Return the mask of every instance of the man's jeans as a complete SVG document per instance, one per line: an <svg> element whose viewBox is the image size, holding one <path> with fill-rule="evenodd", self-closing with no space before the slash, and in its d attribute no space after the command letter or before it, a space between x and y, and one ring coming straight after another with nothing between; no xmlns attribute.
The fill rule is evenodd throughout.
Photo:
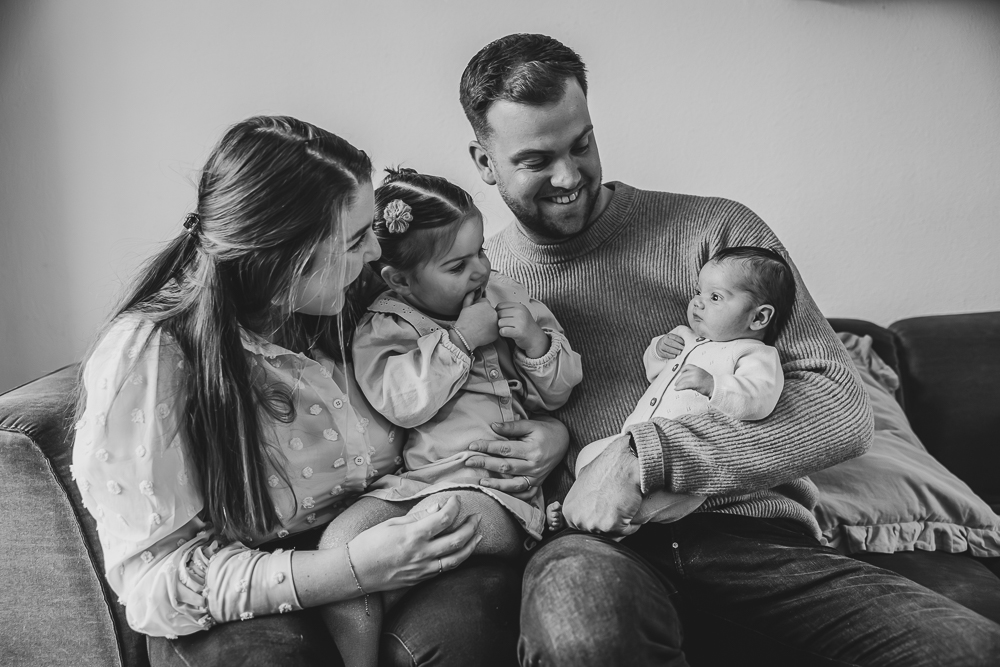
<svg viewBox="0 0 1000 667"><path fill-rule="evenodd" d="M385 617L379 664L397 666L460 666L475 665L509 667L516 665L517 619L521 575L516 565L499 559L473 557L457 569L424 582L406 594ZM176 639L148 638L151 667L205 667L219 665L233 666L332 667L341 664L339 654L318 614L311 609L287 614L261 617L219 625L208 631Z"/></svg>
<svg viewBox="0 0 1000 667"><path fill-rule="evenodd" d="M1000 664L1000 625L899 575L841 555L817 542L800 523L784 519L769 520L704 513L693 514L673 524L650 524L618 543L596 536L566 531L541 546L529 562L524 577L519 652L523 666L590 665L687 665L682 628L719 642L732 642L737 637L757 636L756 643L793 665L947 666ZM757 664L764 656L745 654L743 664Z"/></svg>

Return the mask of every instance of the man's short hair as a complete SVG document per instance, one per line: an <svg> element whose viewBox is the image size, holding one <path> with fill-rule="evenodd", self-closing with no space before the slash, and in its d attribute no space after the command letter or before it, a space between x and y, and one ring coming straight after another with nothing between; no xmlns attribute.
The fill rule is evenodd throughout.
<svg viewBox="0 0 1000 667"><path fill-rule="evenodd" d="M462 75L460 87L460 99L463 109L479 140L486 140L491 132L486 116L491 104L500 100L532 105L543 105L559 101L565 92L567 78L575 77L586 96L587 90L586 67L576 52L549 36L537 34L512 34L494 41L483 48L471 59Z"/></svg>
<svg viewBox="0 0 1000 667"><path fill-rule="evenodd" d="M750 246L740 246L720 249L709 261L719 263L731 261L740 263L744 270L743 288L749 292L755 301L755 306L768 304L774 307L774 313L771 321L765 330L763 342L772 345L788 321L796 299L796 283L791 267L782 255L773 250Z"/></svg>

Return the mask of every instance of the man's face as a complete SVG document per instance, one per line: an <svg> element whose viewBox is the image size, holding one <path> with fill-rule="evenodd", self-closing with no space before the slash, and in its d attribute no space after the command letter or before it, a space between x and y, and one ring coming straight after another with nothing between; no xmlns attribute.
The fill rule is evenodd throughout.
<svg viewBox="0 0 1000 667"><path fill-rule="evenodd" d="M543 107L504 101L495 102L487 112L487 120L492 131L484 146L474 142L472 152L484 182L497 185L502 198L524 227L538 235L550 239L565 239L582 231L603 208L597 205L602 196L600 159L585 95L575 78L569 78L561 100Z"/></svg>

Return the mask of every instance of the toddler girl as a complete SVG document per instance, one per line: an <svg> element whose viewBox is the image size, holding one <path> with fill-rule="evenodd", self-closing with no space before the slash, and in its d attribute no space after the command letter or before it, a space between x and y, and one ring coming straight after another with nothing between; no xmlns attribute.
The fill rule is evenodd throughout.
<svg viewBox="0 0 1000 667"><path fill-rule="evenodd" d="M517 557L527 536L539 540L544 526L542 492L536 487L518 498L479 485L484 472L465 466L471 441L498 439L490 424L527 418L530 412L553 410L563 405L582 376L580 357L571 348L553 314L516 281L492 271L484 250L483 219L468 193L444 179L401 168L389 171L386 180L375 192L375 232L382 250L381 260L373 264L389 289L370 305L357 330L352 350L357 381L372 406L393 423L410 430L402 455L405 472L385 476L372 483L368 493L331 523L320 545L332 547L343 544L371 525L443 502L440 492L460 496L464 517L471 513L480 515L478 553ZM367 597L328 607L326 620L348 665L375 664L383 600Z"/></svg>
<svg viewBox="0 0 1000 667"><path fill-rule="evenodd" d="M795 300L795 281L789 265L778 253L762 248L744 246L720 249L702 268L699 275L699 289L688 305L688 326L679 326L666 335L654 338L644 353L643 362L650 385L620 430L626 434L631 426L657 417L672 419L713 409L738 420L761 420L772 412L783 388L783 374L777 350L771 346L789 316ZM706 500L704 496L672 493L660 490L646 496L632 522L635 527L650 521L668 524L694 511ZM619 436L613 436L588 444L578 455L575 468L577 474ZM552 503L547 510L548 527L554 531L564 526L560 503Z"/></svg>

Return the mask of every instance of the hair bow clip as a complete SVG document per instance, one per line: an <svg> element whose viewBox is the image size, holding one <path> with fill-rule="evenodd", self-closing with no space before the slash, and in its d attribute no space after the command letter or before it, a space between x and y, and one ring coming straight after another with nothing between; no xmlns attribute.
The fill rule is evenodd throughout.
<svg viewBox="0 0 1000 667"><path fill-rule="evenodd" d="M401 234L406 232L410 224L413 220L412 209L407 203L400 199L395 199L388 204L383 211L383 215L388 231L393 234Z"/></svg>

